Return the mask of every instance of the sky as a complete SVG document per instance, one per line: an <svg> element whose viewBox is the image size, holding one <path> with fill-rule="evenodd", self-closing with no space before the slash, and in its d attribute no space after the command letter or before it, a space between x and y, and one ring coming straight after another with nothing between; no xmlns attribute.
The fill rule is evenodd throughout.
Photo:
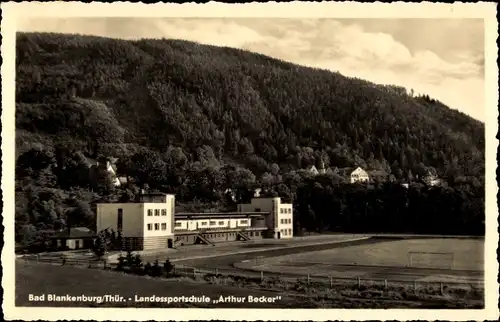
<svg viewBox="0 0 500 322"><path fill-rule="evenodd" d="M285 18L38 18L18 22L18 31L37 31L85 34L126 39L151 38L163 38L184 39L206 44L246 49L302 65L337 71L346 76L358 77L380 84L395 84L438 99L450 107L456 109L484 122L485 118L484 39L484 25L482 19L425 19L419 18L403 19L383 18L359 19L310 18L306 19Z"/></svg>

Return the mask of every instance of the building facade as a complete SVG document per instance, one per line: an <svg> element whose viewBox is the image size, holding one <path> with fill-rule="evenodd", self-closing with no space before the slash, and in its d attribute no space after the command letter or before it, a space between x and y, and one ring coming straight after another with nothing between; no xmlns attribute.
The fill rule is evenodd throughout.
<svg viewBox="0 0 500 322"><path fill-rule="evenodd" d="M265 212L270 214L265 217L265 223L268 230L265 237L278 239L287 238L293 238L293 205L291 204L282 203L280 197L276 197L272 198L253 198L249 204L238 204L238 212Z"/></svg>
<svg viewBox="0 0 500 322"><path fill-rule="evenodd" d="M175 196L163 194L144 194L134 203L103 203L97 204L97 232L106 229L120 232L125 249L156 249L160 248L173 247L174 239L174 230Z"/></svg>
<svg viewBox="0 0 500 322"><path fill-rule="evenodd" d="M174 248L181 245L196 244L202 244L213 245L219 242L273 238L277 239L293 237L293 209L292 204L281 203L281 198L253 198L250 204L239 204L237 212L211 213L175 213L175 196L162 194L143 194L135 203L100 203L96 204L97 220L97 232L106 229L121 232L123 249L141 250L167 248Z"/></svg>
<svg viewBox="0 0 500 322"><path fill-rule="evenodd" d="M351 183L364 182L368 182L370 179L369 175L365 170L360 167L358 167L353 171L351 172L350 177L350 181Z"/></svg>

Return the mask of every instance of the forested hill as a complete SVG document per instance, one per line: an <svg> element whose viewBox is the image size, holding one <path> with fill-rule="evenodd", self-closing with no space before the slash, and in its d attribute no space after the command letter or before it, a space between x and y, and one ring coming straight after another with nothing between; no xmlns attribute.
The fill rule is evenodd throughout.
<svg viewBox="0 0 500 322"><path fill-rule="evenodd" d="M247 51L203 45L179 40L148 40L128 41L88 36L42 33L19 33L17 39L16 82L16 117L18 154L30 149L37 142L46 147L61 145L74 148L89 156L105 155L125 158L145 149L167 160L174 153L186 163L209 161L217 166L232 163L251 170L258 177L267 172L284 173L324 161L327 165L339 167L356 166L385 169L398 178L406 179L429 168L434 169L442 177L470 176L481 180L484 170L484 124L427 97L414 97L404 89L396 86L381 86L363 80L345 77L338 73L299 66Z"/></svg>

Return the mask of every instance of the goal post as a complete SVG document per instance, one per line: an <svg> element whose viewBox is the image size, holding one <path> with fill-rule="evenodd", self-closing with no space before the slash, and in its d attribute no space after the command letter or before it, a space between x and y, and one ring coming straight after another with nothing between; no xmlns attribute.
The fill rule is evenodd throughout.
<svg viewBox="0 0 500 322"><path fill-rule="evenodd" d="M455 269L455 257L453 252L417 252L409 251L408 254L408 266L416 268L424 268L447 269Z"/></svg>

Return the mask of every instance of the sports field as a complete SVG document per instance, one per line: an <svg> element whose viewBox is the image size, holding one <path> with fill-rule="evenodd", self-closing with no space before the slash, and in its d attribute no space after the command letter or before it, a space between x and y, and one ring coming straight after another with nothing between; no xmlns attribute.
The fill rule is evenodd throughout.
<svg viewBox="0 0 500 322"><path fill-rule="evenodd" d="M360 276L372 278L394 275L400 277L411 274L420 269L419 274L414 277L419 280L461 281L481 280L484 269L484 240L478 239L427 238L387 241L377 243L336 248L318 251L296 253L240 263L240 268L286 273L320 275L328 275L346 278ZM412 255L411 266L410 265L409 252L420 252L421 254Z"/></svg>

